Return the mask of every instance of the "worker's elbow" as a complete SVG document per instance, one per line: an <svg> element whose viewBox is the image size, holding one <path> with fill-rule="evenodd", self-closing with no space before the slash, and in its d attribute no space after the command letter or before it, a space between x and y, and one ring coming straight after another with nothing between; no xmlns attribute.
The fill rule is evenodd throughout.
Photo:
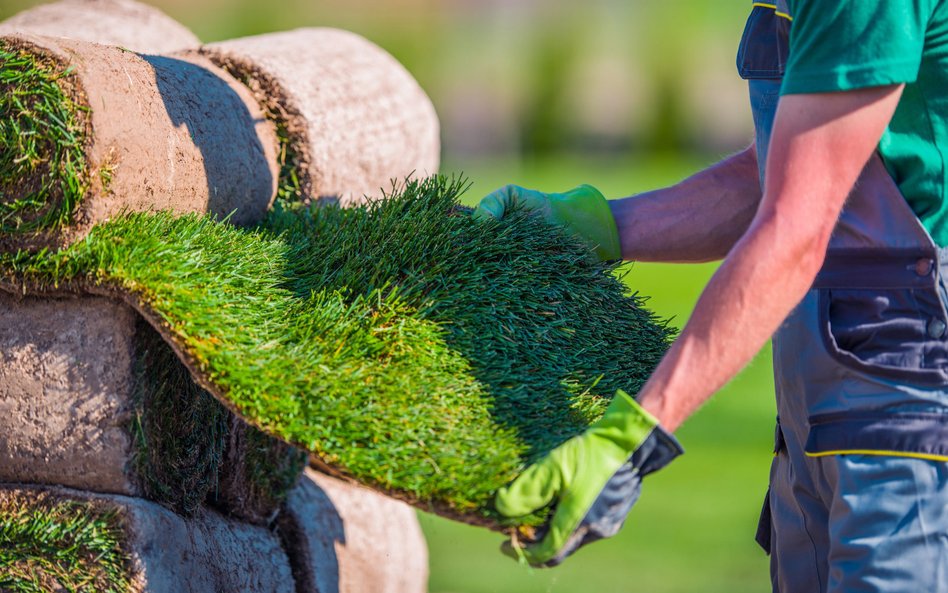
<svg viewBox="0 0 948 593"><path fill-rule="evenodd" d="M796 259L797 263L796 265L801 276L811 279L816 277L825 260L827 245L825 240L815 239L801 244Z"/></svg>
<svg viewBox="0 0 948 593"><path fill-rule="evenodd" d="M789 270L796 274L809 278L814 278L824 263L827 248L835 225L835 221L806 220L792 219L774 213L759 220L758 229L775 250L782 269Z"/></svg>

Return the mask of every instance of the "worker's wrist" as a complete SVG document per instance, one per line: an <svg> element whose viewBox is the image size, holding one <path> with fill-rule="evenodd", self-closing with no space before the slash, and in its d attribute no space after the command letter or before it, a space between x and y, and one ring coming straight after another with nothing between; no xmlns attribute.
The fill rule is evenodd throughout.
<svg viewBox="0 0 948 593"><path fill-rule="evenodd" d="M597 256L603 260L614 260L621 259L621 250L617 225L608 201L600 191L591 185L583 184L566 192L551 195L550 203L554 211L559 211L558 217L564 222L571 231L593 247Z"/></svg>
<svg viewBox="0 0 948 593"><path fill-rule="evenodd" d="M674 432L684 420L676 415L674 408L670 403L668 399L662 391L653 388L647 383L645 387L639 392L637 399L639 405L646 412L657 419L659 425L670 433Z"/></svg>

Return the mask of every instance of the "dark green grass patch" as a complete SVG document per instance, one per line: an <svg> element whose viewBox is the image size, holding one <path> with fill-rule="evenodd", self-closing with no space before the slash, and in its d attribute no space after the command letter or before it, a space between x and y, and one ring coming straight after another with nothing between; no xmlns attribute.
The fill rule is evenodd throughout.
<svg viewBox="0 0 948 593"><path fill-rule="evenodd" d="M372 486L457 518L496 525L491 505L492 494L531 461L578 432L599 415L617 387L635 393L663 353L673 330L656 320L612 273L616 267L596 261L587 249L538 220L520 214L500 222L476 220L456 203L464 185L439 178L409 184L403 193L361 208L299 208L275 211L266 230L244 231L197 216L133 215L95 228L87 239L59 253L6 256L2 266L9 280L30 291L45 287L110 288L132 296L146 313L160 319L167 336L179 344L202 382L254 424L312 452L322 463Z"/></svg>
<svg viewBox="0 0 948 593"><path fill-rule="evenodd" d="M132 462L146 497L184 515L192 514L217 485L218 476L225 453L229 414L216 399L198 386L161 337L149 327L145 320L138 321L133 397L134 411L131 429L134 441Z"/></svg>
<svg viewBox="0 0 948 593"><path fill-rule="evenodd" d="M21 500L15 495L0 496L0 591L20 593L39 593L51 591L69 591L79 593L124 593L129 590L127 559L122 551L122 532L116 512L87 503L59 501L40 495Z"/></svg>
<svg viewBox="0 0 948 593"><path fill-rule="evenodd" d="M88 181L84 151L85 125L82 115L84 110L74 101L70 67L0 42L0 232L21 234L56 228L69 222L86 190Z"/></svg>
<svg viewBox="0 0 948 593"><path fill-rule="evenodd" d="M189 372L156 331L140 317L136 329L135 381L133 392L134 411L131 428L134 441L132 464L146 498L185 516L193 514L204 502L242 519L263 523L273 515L298 480L305 466L306 458L301 452L237 419L216 399L193 380Z"/></svg>
<svg viewBox="0 0 948 593"><path fill-rule="evenodd" d="M472 220L468 211L455 206L464 184L459 181L410 185L410 199L380 200L360 209L314 208L295 213L273 212L268 223L271 229L284 232L292 249L288 286L298 297L329 290L340 291L348 302L396 291L400 300L412 308L414 317L442 327L445 344L471 364L471 375L490 393L492 421L516 431L517 439L526 446L528 459L545 453L596 419L605 403L619 387L635 394L666 348L669 331L634 297L630 297L611 273L616 266L599 263L583 247L541 221L522 215L502 222Z"/></svg>

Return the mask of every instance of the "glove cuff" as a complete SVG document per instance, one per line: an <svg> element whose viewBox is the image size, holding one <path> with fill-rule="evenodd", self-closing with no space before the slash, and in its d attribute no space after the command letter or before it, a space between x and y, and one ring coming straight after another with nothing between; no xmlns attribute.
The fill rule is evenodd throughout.
<svg viewBox="0 0 948 593"><path fill-rule="evenodd" d="M583 184L558 196L565 203L569 204L570 212L564 219L573 231L594 246L595 252L600 259L605 261L621 259L621 250L619 234L617 225L608 202L601 192L590 184Z"/></svg>
<svg viewBox="0 0 948 593"><path fill-rule="evenodd" d="M604 431L617 444L631 451L630 460L643 476L662 468L685 451L675 437L664 430L659 424L658 420L643 408L630 396L622 390L617 390L616 395L600 421L596 423L597 429Z"/></svg>
<svg viewBox="0 0 948 593"><path fill-rule="evenodd" d="M630 459L633 465L638 468L641 476L645 476L663 468L680 455L684 453L684 449L675 437L665 431L660 426L656 426L643 444L633 454Z"/></svg>

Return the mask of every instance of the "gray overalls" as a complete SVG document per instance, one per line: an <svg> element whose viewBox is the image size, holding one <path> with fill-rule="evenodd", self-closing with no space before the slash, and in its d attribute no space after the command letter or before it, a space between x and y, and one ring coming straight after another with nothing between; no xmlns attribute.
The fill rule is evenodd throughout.
<svg viewBox="0 0 948 593"><path fill-rule="evenodd" d="M870 161L849 198L832 237L824 265L811 289L773 337L778 423L770 484L757 539L770 554L774 592L794 593L886 591L910 593L948 591L948 349L945 278L948 269L948 252L936 247L876 153ZM775 4L755 3L737 57L741 76L748 80L762 177L789 44L790 15L784 0Z"/></svg>

